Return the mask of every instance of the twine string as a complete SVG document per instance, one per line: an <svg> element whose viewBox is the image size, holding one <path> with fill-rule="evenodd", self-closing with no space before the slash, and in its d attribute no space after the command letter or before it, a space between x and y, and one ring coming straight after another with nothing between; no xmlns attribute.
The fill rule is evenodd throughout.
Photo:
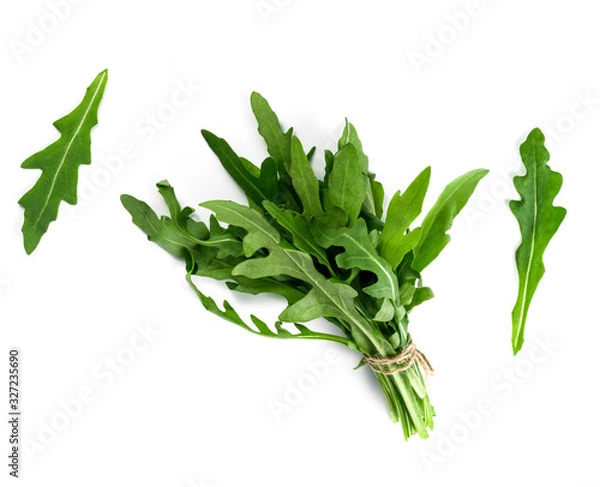
<svg viewBox="0 0 600 487"><path fill-rule="evenodd" d="M416 361L425 373L426 377L434 375L434 370L431 364L427 358L415 345L411 337L406 347L395 356L382 358L363 355L365 361L371 368L374 372L385 375L389 375L408 370Z"/></svg>

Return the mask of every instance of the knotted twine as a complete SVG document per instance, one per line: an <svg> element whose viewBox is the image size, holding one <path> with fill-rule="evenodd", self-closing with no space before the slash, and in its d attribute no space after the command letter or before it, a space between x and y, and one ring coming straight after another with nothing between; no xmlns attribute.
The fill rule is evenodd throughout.
<svg viewBox="0 0 600 487"><path fill-rule="evenodd" d="M423 353L417 349L411 337L406 347L399 353L392 357L380 358L364 355L363 357L365 361L371 368L374 372L385 375L392 375L398 372L405 371L411 367L415 361L419 364L427 377L434 375L434 370L431 364Z"/></svg>

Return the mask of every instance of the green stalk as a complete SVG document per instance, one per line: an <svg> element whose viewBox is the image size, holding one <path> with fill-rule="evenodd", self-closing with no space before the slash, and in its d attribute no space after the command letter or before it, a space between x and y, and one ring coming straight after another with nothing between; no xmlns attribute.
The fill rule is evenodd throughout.
<svg viewBox="0 0 600 487"><path fill-rule="evenodd" d="M419 364L416 360L409 369L389 375L373 371L377 378L387 401L392 422L401 422L405 439L417 433L422 438L428 438L428 429L432 429L435 411L429 400L423 375Z"/></svg>

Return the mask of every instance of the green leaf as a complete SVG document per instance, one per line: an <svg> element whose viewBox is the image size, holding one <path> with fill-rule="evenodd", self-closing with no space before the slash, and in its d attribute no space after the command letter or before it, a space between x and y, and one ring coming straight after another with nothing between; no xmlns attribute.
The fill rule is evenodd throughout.
<svg viewBox="0 0 600 487"><path fill-rule="evenodd" d="M166 202L168 206L171 218L165 217L161 217L161 222L165 229L178 234L180 241L193 242L192 246L196 244L206 247L214 247L217 251L217 258L220 259L229 256L239 257L242 253L242 241L221 227L214 216L210 218L209 222L210 226L210 232L206 227L205 223L193 221L190 217L194 212L193 208L187 207L182 209L178 201L173 187L166 181L162 181L157 184L159 192Z"/></svg>
<svg viewBox="0 0 600 487"><path fill-rule="evenodd" d="M161 195L167 204L172 221L169 219L169 225L173 226L174 230L184 234L189 234L190 238L197 240L204 240L210 237L209 231L205 224L191 219L190 215L194 213L194 209L188 207L182 208L177 198L173 187L165 179L156 185Z"/></svg>
<svg viewBox="0 0 600 487"><path fill-rule="evenodd" d="M375 180L375 174L371 173L364 176L367 187L367 196L363 205L363 210L379 219L383 214L384 190L383 185L379 182Z"/></svg>
<svg viewBox="0 0 600 487"><path fill-rule="evenodd" d="M243 253L242 242L236 237L220 226L216 218L212 214L209 220L210 230L210 237L198 243L204 246L215 247L218 251L216 258L221 259L229 256L238 257Z"/></svg>
<svg viewBox="0 0 600 487"><path fill-rule="evenodd" d="M332 269L324 249L316 242L311 232L305 219L297 213L291 210L283 210L279 208L271 202L265 202L264 207L277 222L290 233L293 239L293 243L296 248L305 252L310 255L314 256L320 263L328 268L333 273Z"/></svg>
<svg viewBox="0 0 600 487"><path fill-rule="evenodd" d="M189 212L185 215L183 220L180 218L182 217L181 213L182 211L181 206L176 196L174 188L170 184L167 180L162 180L156 184L159 192L167 204L171 218L177 221L178 224L184 224L184 221L194 209L189 208Z"/></svg>
<svg viewBox="0 0 600 487"><path fill-rule="evenodd" d="M408 228L421 212L423 203L429 183L431 171L430 167L426 167L409 186L404 194L396 193L392 198L389 204L379 246L380 253L390 264L393 269L397 268L404 256L418 244L422 231L418 228L407 234Z"/></svg>
<svg viewBox="0 0 600 487"><path fill-rule="evenodd" d="M280 314L279 318L284 321L289 322L308 322L322 317L326 318L330 317L337 318L339 314L338 302L351 302L358 293L348 285L330 283L327 287L327 293L328 299L323 299L323 294L322 289L311 289L305 297L287 308ZM283 272L288 272L291 268L288 261L282 254L274 258L267 257L264 264L270 267L272 271L276 269ZM239 272L250 272L254 273L257 265L263 264L257 262L250 265L245 265L240 267ZM308 260L300 265L309 266Z"/></svg>
<svg viewBox="0 0 600 487"><path fill-rule="evenodd" d="M324 152L325 167L325 171L323 183L324 183L324 187L328 187L328 183L329 175L333 167L333 164L335 157L334 153L329 150L326 149Z"/></svg>
<svg viewBox="0 0 600 487"><path fill-rule="evenodd" d="M295 286L289 281L280 281L276 279L267 278L261 279L253 279L242 276L235 276L231 275L226 278L234 280L226 282L227 287L238 292L255 295L265 293L269 293L279 295L283 297L291 304L298 301L304 297L307 292L300 286Z"/></svg>
<svg viewBox="0 0 600 487"><path fill-rule="evenodd" d="M332 211L335 207L343 209L346 213L348 218L348 222L343 223L349 226L353 225L358 217L366 195L366 187L364 177L360 169L358 154L353 145L346 145L335 155L332 167L328 176L328 186L324 193L324 205L327 212Z"/></svg>
<svg viewBox="0 0 600 487"><path fill-rule="evenodd" d="M355 127L346 119L344 129L341 137L338 142L338 150L341 151L345 146L350 145L356 149L360 169L363 174L363 178L365 185L365 196L362 205L362 211L368 214L381 218L382 213L383 195L383 188L381 184L375 181L375 175L368 172L368 165L369 161L367 155L364 153L362 143L359 138Z"/></svg>
<svg viewBox="0 0 600 487"><path fill-rule="evenodd" d="M259 206L265 200L269 200L278 192L278 187L276 173L276 162L271 158L267 158L263 163L260 170L260 175L256 176L258 168L253 169L248 167L249 161L240 158L226 141L206 130L202 130L202 135L209 146L218 158L225 169L245 193L249 199Z"/></svg>
<svg viewBox="0 0 600 487"><path fill-rule="evenodd" d="M350 341L346 338L331 334L313 331L303 325L298 324L294 324L299 333L294 334L282 327L281 321L276 322L274 331L267 326L265 322L253 315L250 316L251 320L255 327L253 327L244 322L228 301L223 301L223 309L219 308L214 299L202 293L192 280L192 276L189 271L186 276L186 280L195 292L205 309L221 318L231 322L254 334L260 335L266 337L288 339L294 338L303 339L313 339L326 340L344 344L348 346Z"/></svg>
<svg viewBox="0 0 600 487"><path fill-rule="evenodd" d="M74 206L77 202L78 166L91 163L91 130L98 123L97 114L107 81L108 73L106 69L98 74L86 91L84 98L73 111L52 124L62 134L59 139L41 151L31 156L22 163L21 167L25 169L40 169L42 173L33 187L18 202L24 209L24 221L22 229L25 249L28 255L34 251L51 223L56 220L61 200Z"/></svg>
<svg viewBox="0 0 600 487"><path fill-rule="evenodd" d="M465 206L480 180L490 171L484 169L475 169L457 178L445 187L435 204L425 217L421 226L421 238L414 250L414 259L412 265L414 269L420 272L433 261L450 241L450 236L446 233L451 227L454 219Z"/></svg>
<svg viewBox="0 0 600 487"><path fill-rule="evenodd" d="M253 92L250 98L252 110L258 123L258 131L265 141L267 146L267 150L275 164L279 177L279 181L277 185L277 191L269 195L271 201L277 204L282 204L289 209L298 210L299 207L289 173L291 164L291 140L293 132L292 127L284 133L278 118L265 98L258 93ZM314 154L315 148L313 147L306 156L309 161Z"/></svg>
<svg viewBox="0 0 600 487"><path fill-rule="evenodd" d="M292 162L290 172L294 188L301 201L303 210L303 214L308 220L312 217L320 218L323 214L319 191L319 183L300 141L297 137L293 137L291 144L291 154Z"/></svg>
<svg viewBox="0 0 600 487"><path fill-rule="evenodd" d="M566 209L552 205L561 188L563 179L561 174L551 170L547 164L550 156L544 145L545 138L540 129L534 128L520 148L520 154L527 173L523 176L516 176L513 181L522 200L509 201L509 207L519 223L522 240L516 252L516 263L519 279L518 297L512 313L512 344L514 355L520 350L523 344L525 324L531 300L544 273L543 254L550 241L566 216Z"/></svg>
<svg viewBox="0 0 600 487"><path fill-rule="evenodd" d="M364 292L376 298L389 298L396 306L400 303L397 277L388 263L380 257L372 243L367 230L366 224L363 219L359 219L353 227L333 230L314 224L314 233L318 242L325 247L336 246L343 247L345 251L337 255L336 260L339 267L346 269L355 268L361 270L373 272L377 277L377 282L365 288Z"/></svg>
<svg viewBox="0 0 600 487"><path fill-rule="evenodd" d="M410 305L413 299L416 289L413 283L406 282L402 284L399 291L400 293L400 301L402 305Z"/></svg>
<svg viewBox="0 0 600 487"><path fill-rule="evenodd" d="M352 145L356 150L361 171L366 175L368 172L368 158L363 151L362 143L359 138L355 127L346 119L344 129L341 137L338 142L338 150L340 151L348 144Z"/></svg>
<svg viewBox="0 0 600 487"><path fill-rule="evenodd" d="M396 306L388 299L383 299L381 306L379 310L372 320L382 322L387 322L391 320L395 317L396 313ZM397 338L397 343L390 342L395 349L399 346L399 336L396 332Z"/></svg>
<svg viewBox="0 0 600 487"><path fill-rule="evenodd" d="M193 248L195 244L194 241L181 235L181 233L175 231L165 226L165 221L158 218L155 212L144 202L139 200L132 196L126 194L121 196L121 202L125 208L131 215L133 223L147 235L149 240L157 244L174 256L188 260L194 252Z"/></svg>
<svg viewBox="0 0 600 487"><path fill-rule="evenodd" d="M214 212L219 220L238 226L247 230L248 232L243 240L244 256L249 257L256 253L259 249L266 248L270 249L273 245L277 245L280 240L279 232L268 223L260 213L253 209L238 204L231 201L217 200L205 202L200 205Z"/></svg>
<svg viewBox="0 0 600 487"><path fill-rule="evenodd" d="M375 174L370 175L372 192L373 194L375 210L375 216L381 219L383 212L384 189L382 184L374 179Z"/></svg>
<svg viewBox="0 0 600 487"><path fill-rule="evenodd" d="M145 203L129 195L121 195L121 201L126 210L131 214L134 224L146 234L149 240L156 243L172 255L185 260L188 268L193 270L195 274L222 280L230 278L233 264L217 259L217 255L240 255L242 247L240 239L234 248L232 243L215 241L222 238L221 234L210 235L209 231L204 223L194 221L190 217L194 210L188 207L181 209L176 197L174 190L167 181L162 181L156 185L167 203L172 218L165 216L159 218L153 210ZM227 240L234 239L234 235L228 235Z"/></svg>
<svg viewBox="0 0 600 487"><path fill-rule="evenodd" d="M420 287L415 289L410 304L405 305L407 311L411 310L415 307L430 299L434 298L434 294L430 287Z"/></svg>
<svg viewBox="0 0 600 487"><path fill-rule="evenodd" d="M277 164L275 160L269 157L262 162L260 169L260 175L258 178L258 183L269 197L272 200L279 190L278 181Z"/></svg>
<svg viewBox="0 0 600 487"><path fill-rule="evenodd" d="M281 125L277 116L265 98L257 92L253 92L250 98L252 110L258 123L258 131L266 143L268 152L273 159L278 163L284 163L288 171L291 159L290 154L290 147L293 130L290 128L285 134L282 129Z"/></svg>

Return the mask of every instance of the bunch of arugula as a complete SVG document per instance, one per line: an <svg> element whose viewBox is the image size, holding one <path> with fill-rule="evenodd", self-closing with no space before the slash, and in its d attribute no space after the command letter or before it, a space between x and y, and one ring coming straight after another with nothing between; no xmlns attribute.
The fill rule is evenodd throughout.
<svg viewBox="0 0 600 487"><path fill-rule="evenodd" d="M284 132L276 115L261 94L252 93L251 106L269 155L259 167L235 153L226 141L207 131L202 135L225 169L247 195L248 206L222 199L200 204L213 212L208 225L190 218L194 209L181 206L168 182L158 182L158 189L168 205L169 215L159 218L147 204L129 195L122 195L121 200L136 225L154 242L186 263L188 281L207 310L256 334L269 337L328 340L343 344L367 357L384 358L395 357L411 343L407 317L413 308L433 297L432 289L422 286L421 273L440 253L450 240L447 230L488 170L478 169L464 174L448 185L418 227L410 228L421 212L430 177L430 167L423 170L403 193L398 192L392 196L383 221L384 189L368 168L368 160L353 124L346 122L336 153L325 150L325 175L322 181L316 177L310 162L316 149L306 152L291 128ZM388 403L392 421L402 423L405 439L416 433L425 439L433 425L434 410L430 402L425 384L425 375L417 360L405 367L384 366L383 374L374 370ZM285 297L288 305L272 328L252 314L250 324L245 322L226 300L220 307L193 284L192 276L203 276L225 281L229 289L251 294L272 293ZM302 324L322 317L339 327L339 335L315 331Z"/></svg>

